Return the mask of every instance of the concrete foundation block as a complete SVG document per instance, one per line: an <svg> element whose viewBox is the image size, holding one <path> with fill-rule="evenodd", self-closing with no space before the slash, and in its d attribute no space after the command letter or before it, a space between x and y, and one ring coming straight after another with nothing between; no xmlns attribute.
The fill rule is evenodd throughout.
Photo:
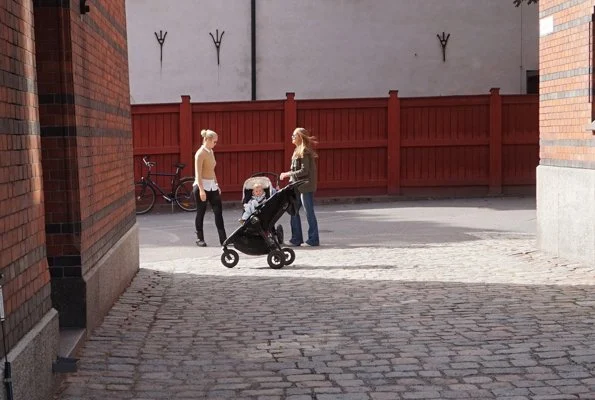
<svg viewBox="0 0 595 400"><path fill-rule="evenodd" d="M595 170L549 166L539 166L537 170L537 223L538 245L542 249L562 257L595 265Z"/></svg>
<svg viewBox="0 0 595 400"><path fill-rule="evenodd" d="M17 344L8 354L8 360L11 364L14 400L46 400L52 398L54 388L55 376L52 370L52 363L56 360L59 346L59 326L58 313L55 309L51 309ZM0 400L6 400L6 391L3 384L0 393ZM4 359L0 365L0 374L4 377Z"/></svg>

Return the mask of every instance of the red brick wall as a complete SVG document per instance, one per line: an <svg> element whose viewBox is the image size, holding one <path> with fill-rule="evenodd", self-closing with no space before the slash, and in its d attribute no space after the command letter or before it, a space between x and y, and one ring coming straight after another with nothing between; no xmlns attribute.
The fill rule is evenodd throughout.
<svg viewBox="0 0 595 400"><path fill-rule="evenodd" d="M52 296L59 311L61 326L85 326L84 277L96 264L135 223L134 202L132 188L132 150L125 9L124 0L108 0L89 2L90 12L81 16L79 0L35 0L35 30L40 46L37 52L41 129L46 203L48 259L52 276Z"/></svg>
<svg viewBox="0 0 595 400"><path fill-rule="evenodd" d="M38 113L37 107L33 20L32 2L15 0L0 1L0 13L2 20L0 27L0 232L0 270L4 276L0 281L3 287L4 303L7 319L5 324L8 336L8 347L12 348L51 308L49 271L46 258L44 208Z"/></svg>
<svg viewBox="0 0 595 400"><path fill-rule="evenodd" d="M540 38L540 164L567 167L590 168L595 169L595 135L590 131L585 128L593 119L593 80L592 76L594 47L593 32L594 27L591 22L595 1L587 0L580 2L572 0L539 0L540 18L553 16L554 32Z"/></svg>
<svg viewBox="0 0 595 400"><path fill-rule="evenodd" d="M73 61L73 80L76 108L77 141L81 220L83 224L81 246L83 273L92 268L95 264L135 222L134 201L131 190L133 180L132 163L133 157L127 46L126 21L124 0L89 2L91 10L80 19L78 1L71 1L71 33Z"/></svg>

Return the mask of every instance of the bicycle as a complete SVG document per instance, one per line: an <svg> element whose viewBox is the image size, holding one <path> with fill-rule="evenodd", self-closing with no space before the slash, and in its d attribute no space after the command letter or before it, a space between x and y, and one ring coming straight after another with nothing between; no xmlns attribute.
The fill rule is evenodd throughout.
<svg viewBox="0 0 595 400"><path fill-rule="evenodd" d="M186 165L182 163L175 164L176 169L176 173L164 173L152 172L152 168L156 166L156 162L148 161L148 156L144 156L142 160L148 170L147 175L142 177L139 181L135 182L135 189L136 211L137 215L148 213L153 207L156 201L157 190L168 203L176 203L182 210L190 212L196 211L197 207L195 198L193 192L194 177L180 177L180 172ZM152 174L154 176L172 176L170 193L166 193L156 182L151 179Z"/></svg>

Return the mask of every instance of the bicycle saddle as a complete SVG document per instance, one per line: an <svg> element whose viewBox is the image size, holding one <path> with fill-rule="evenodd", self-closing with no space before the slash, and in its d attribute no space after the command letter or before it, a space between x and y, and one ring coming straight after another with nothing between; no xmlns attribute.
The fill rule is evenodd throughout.
<svg viewBox="0 0 595 400"><path fill-rule="evenodd" d="M174 165L176 166L174 167L181 169L182 169L187 165L183 163L178 163Z"/></svg>

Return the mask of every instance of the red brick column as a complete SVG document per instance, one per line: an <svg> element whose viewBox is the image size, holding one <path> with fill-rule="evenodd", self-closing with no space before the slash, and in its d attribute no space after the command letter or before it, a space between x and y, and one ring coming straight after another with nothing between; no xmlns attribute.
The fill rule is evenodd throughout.
<svg viewBox="0 0 595 400"><path fill-rule="evenodd" d="M593 119L593 71L594 45L593 38L595 29L591 21L595 4L595 1L576 2L569 0L539 0L540 16L544 19L549 18L553 21L554 31L540 38L540 164L563 167L595 169L595 135L586 129Z"/></svg>
<svg viewBox="0 0 595 400"><path fill-rule="evenodd" d="M96 306L99 299L89 300L89 279L99 279L94 268L135 224L133 189L132 146L125 11L124 1L107 0L91 3L89 12L81 16L78 2L35 1L35 33L38 41L37 58L39 89L39 107L42 143L46 208L47 255L52 277L52 302L60 313L60 325L66 327L88 327L89 318L88 309ZM99 285L114 285L111 281Z"/></svg>
<svg viewBox="0 0 595 400"><path fill-rule="evenodd" d="M541 24L540 53L540 164L537 170L537 229L539 247L562 257L595 264L595 136L592 122L595 115L594 81L595 49L594 0L583 1L561 0L540 0L539 5Z"/></svg>
<svg viewBox="0 0 595 400"><path fill-rule="evenodd" d="M50 288L50 279L46 257L43 189L38 115L37 108L34 55L33 15L31 3L13 0L0 2L0 14L7 16L0 28L0 214L0 271L3 276L0 280L3 289L8 345L9 350L51 309Z"/></svg>

